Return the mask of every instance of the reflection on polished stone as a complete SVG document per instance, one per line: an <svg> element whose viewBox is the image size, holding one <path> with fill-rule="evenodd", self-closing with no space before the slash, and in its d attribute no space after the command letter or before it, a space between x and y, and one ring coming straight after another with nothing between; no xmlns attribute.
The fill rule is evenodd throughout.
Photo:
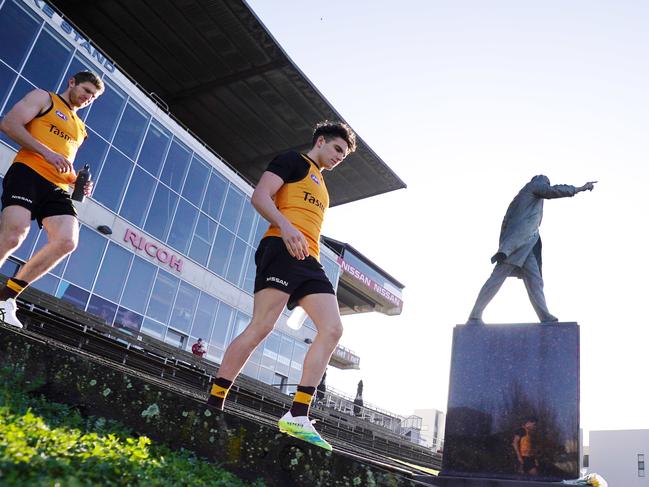
<svg viewBox="0 0 649 487"><path fill-rule="evenodd" d="M532 480L561 480L579 477L579 328L576 322L552 324L518 324L473 326L457 325L454 332L443 467L443 475Z"/></svg>

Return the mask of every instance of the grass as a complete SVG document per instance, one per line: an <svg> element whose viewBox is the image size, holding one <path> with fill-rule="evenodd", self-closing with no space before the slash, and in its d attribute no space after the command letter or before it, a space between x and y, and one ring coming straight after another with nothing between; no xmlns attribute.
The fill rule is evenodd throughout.
<svg viewBox="0 0 649 487"><path fill-rule="evenodd" d="M82 416L77 409L63 404L50 402L33 392L38 387L9 369L0 369L0 486L72 487L92 486L211 487L263 487L263 482L247 483L215 465L199 459L187 450L173 451L163 445L153 443L149 438L135 434L120 423L102 418Z"/></svg>

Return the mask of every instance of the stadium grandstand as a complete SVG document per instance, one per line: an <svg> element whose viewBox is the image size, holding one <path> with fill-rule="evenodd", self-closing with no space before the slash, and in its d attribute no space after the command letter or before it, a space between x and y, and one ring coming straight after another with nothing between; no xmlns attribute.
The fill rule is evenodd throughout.
<svg viewBox="0 0 649 487"><path fill-rule="evenodd" d="M289 58L248 5L242 0L203 1L106 0L82 3L75 0L0 0L0 31L13 42L0 44L0 116L34 87L60 92L71 74L87 68L100 74L107 88L98 102L79 112L90 134L77 155L76 165L89 163L95 184L94 196L79 206L80 238L78 249L21 296L21 314L28 335L45 337L157 378L196 396L204 395L228 344L244 329L252 313L255 248L267 225L249 203L254 186L272 156L287 150L306 150L314 124L323 119L345 120ZM290 311L285 310L274 331L251 357L233 391L233 401L264 416L289 404L300 376L302 362L316 331L308 318L299 329L289 326ZM439 456L419 445L420 418L406 418L368 405L356 416L345 393L331 391L316 409L326 437L432 468L439 468ZM401 314L403 285L350 245L323 236L322 263L337 292L341 314L377 312L389 315ZM357 149L338 170L326 175L332 207L406 187L394 172L359 136ZM45 235L33 221L27 240L0 270L8 278L45 244ZM329 365L343 369L360 368L360 356L340 344ZM6 173L18 146L2 134L0 138L0 176ZM207 355L198 365L189 350L199 337L207 344Z"/></svg>

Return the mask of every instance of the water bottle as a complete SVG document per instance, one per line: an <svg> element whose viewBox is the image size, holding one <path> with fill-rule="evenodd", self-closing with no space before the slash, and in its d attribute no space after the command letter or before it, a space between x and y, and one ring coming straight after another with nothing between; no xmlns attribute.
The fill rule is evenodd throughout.
<svg viewBox="0 0 649 487"><path fill-rule="evenodd" d="M75 183L74 190L71 197L72 199L80 202L84 200L84 188L87 182L91 179L91 175L89 169L89 164L85 164L83 168L79 172Z"/></svg>

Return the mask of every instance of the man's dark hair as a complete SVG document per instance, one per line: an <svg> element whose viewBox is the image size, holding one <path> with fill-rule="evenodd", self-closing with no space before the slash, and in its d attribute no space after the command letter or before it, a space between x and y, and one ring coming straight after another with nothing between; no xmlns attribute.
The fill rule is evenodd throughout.
<svg viewBox="0 0 649 487"><path fill-rule="evenodd" d="M93 84L101 93L104 89L104 84L100 77L94 73L90 71L82 71L73 75L72 77L77 85L84 82L89 82Z"/></svg>
<svg viewBox="0 0 649 487"><path fill-rule="evenodd" d="M334 138L339 137L347 143L348 147L348 153L353 153L356 149L356 135L347 124L340 122L332 122L325 120L325 121L318 123L315 128L312 139L312 147L316 145L317 140L320 136L324 137L327 142Z"/></svg>
<svg viewBox="0 0 649 487"><path fill-rule="evenodd" d="M538 422L538 417L534 415L530 415L525 418L525 422L539 423Z"/></svg>

